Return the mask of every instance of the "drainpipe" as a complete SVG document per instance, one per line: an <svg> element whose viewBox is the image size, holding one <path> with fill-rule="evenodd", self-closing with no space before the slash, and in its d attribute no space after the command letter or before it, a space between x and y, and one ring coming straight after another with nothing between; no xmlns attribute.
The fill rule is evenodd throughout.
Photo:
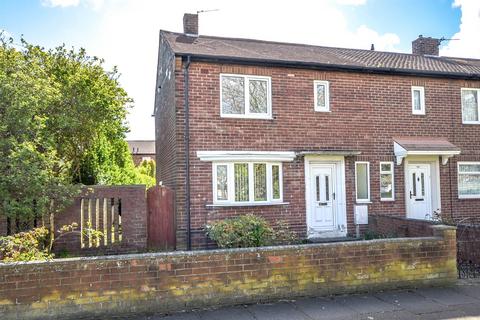
<svg viewBox="0 0 480 320"><path fill-rule="evenodd" d="M185 191L186 195L185 204L187 223L187 250L191 250L191 227L190 204L190 176L189 149L190 151L189 144L190 141L189 136L189 73L189 69L191 57L187 55L187 60L184 66L184 101L185 123L185 134L184 138L185 148Z"/></svg>

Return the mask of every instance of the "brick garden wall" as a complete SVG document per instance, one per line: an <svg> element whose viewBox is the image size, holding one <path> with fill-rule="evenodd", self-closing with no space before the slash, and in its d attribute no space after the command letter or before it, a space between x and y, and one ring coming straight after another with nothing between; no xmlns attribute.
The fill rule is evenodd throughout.
<svg viewBox="0 0 480 320"><path fill-rule="evenodd" d="M300 156L292 162L283 164L283 192L286 205L254 207L208 207L212 202L212 165L197 158L196 151L217 150L289 151L318 150L360 150L361 156L345 157L345 168L348 232L354 235L353 215L355 200L354 161L369 161L371 200L368 213L386 213L396 216L405 216L404 166L395 166L395 201L380 201L379 161L394 161L392 138L396 136L433 136L444 137L461 148L463 154L450 159L448 164L440 166L442 212L457 219L479 216L480 199L457 199L457 161L480 161L480 141L471 138L480 135L480 126L462 125L460 89L464 87L480 87L479 81L325 71L289 68L252 66L199 62L192 62L190 66L190 143L191 213L193 244L197 247L204 247L206 243L203 226L211 221L241 214L252 213L261 215L271 221L283 219L302 235L306 235L304 158ZM177 57L175 65L174 89L175 99L166 93L171 104L164 114L157 113L157 150L168 150L168 154L174 155L168 163L162 160L163 155L158 156L159 177L176 191L177 246L184 249L186 241L184 128L184 82L182 61ZM270 76L272 80L272 120L220 118L220 73L229 73ZM330 102L331 112L315 112L313 106L313 80L328 80L330 84ZM411 106L411 85L425 86L426 115L412 115ZM170 149L174 145L176 152Z"/></svg>
<svg viewBox="0 0 480 320"><path fill-rule="evenodd" d="M433 222L429 221L403 218L384 215L371 215L369 218L368 230L375 233L386 236L407 237L414 237L431 236ZM467 262L471 262L480 266L480 225L476 224L457 224L456 240L457 244L457 256L460 261Z"/></svg>
<svg viewBox="0 0 480 320"><path fill-rule="evenodd" d="M55 243L55 252L60 252L65 251L72 254L80 254L87 255L138 252L145 251L147 246L147 216L146 189L144 185L129 185L125 186L101 186L87 187L92 191L82 197L86 199L93 198L121 199L122 221L122 241L106 247L101 246L98 248L87 248L81 249L80 244L80 236L77 234L71 234L61 238ZM58 215L56 221L56 230L63 225L67 225L75 222L79 223L80 219L80 205L81 197L78 197L70 207L66 209L64 213Z"/></svg>
<svg viewBox="0 0 480 320"><path fill-rule="evenodd" d="M369 215L368 230L375 233L386 236L403 237L420 237L429 236L433 235L431 226L434 224L430 221L404 218L405 217L398 217L386 215Z"/></svg>
<svg viewBox="0 0 480 320"><path fill-rule="evenodd" d="M130 185L126 186L101 186L85 187L82 192L82 195L75 199L72 205L63 212L57 215L55 223L55 230L57 230L63 225L68 225L74 222L80 226L80 204L82 196L84 199L93 198L121 199L122 221L122 241L108 246L101 246L97 248L86 248L82 249L80 245L80 237L79 233L71 233L61 237L57 237L54 247L54 252L58 253L79 254L86 255L105 254L139 252L145 251L147 246L147 216L146 189L144 185ZM0 236L7 235L6 218L0 218ZM95 210L95 203L92 203L92 210ZM87 208L85 208L85 215L87 212ZM102 226L102 220L99 225ZM117 206L114 210L118 210Z"/></svg>
<svg viewBox="0 0 480 320"><path fill-rule="evenodd" d="M131 312L165 312L230 304L239 304L310 295L314 296L392 288L409 288L423 286L453 284L456 279L456 258L455 227L434 226L434 237L420 238L387 239L353 242L223 250L163 253L64 259L54 261L30 263L0 264L0 314L2 319L42 319L59 317L63 319L76 318L80 316L125 315Z"/></svg>

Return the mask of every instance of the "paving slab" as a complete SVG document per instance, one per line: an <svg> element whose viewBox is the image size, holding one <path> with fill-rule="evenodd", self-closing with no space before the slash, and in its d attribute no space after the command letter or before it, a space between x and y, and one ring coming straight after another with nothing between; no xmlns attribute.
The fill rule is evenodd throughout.
<svg viewBox="0 0 480 320"><path fill-rule="evenodd" d="M402 309L399 307L381 300L376 297L372 295L354 295L350 296L340 297L336 299L344 305L354 310L360 314L373 313L394 311Z"/></svg>
<svg viewBox="0 0 480 320"><path fill-rule="evenodd" d="M203 311L199 313L200 319L205 320L225 320L227 319L232 320L253 320L255 319L252 314L248 311L246 307L242 306L236 307L228 307L210 311Z"/></svg>
<svg viewBox="0 0 480 320"><path fill-rule="evenodd" d="M353 319L358 319L359 314L354 310L333 299L323 298L310 298L298 300L294 303L299 310L304 313L311 318L317 320L330 319L334 320Z"/></svg>
<svg viewBox="0 0 480 320"><path fill-rule="evenodd" d="M474 285L464 285L462 286L458 286L454 287L454 290L459 293L463 295L466 295L472 298L476 299L480 301L480 286Z"/></svg>
<svg viewBox="0 0 480 320"><path fill-rule="evenodd" d="M379 299L396 306L401 309L405 310L414 314L420 314L427 313L436 312L448 309L450 307L436 302L423 296L411 291L400 291L398 292L386 292L376 293L375 296Z"/></svg>
<svg viewBox="0 0 480 320"><path fill-rule="evenodd" d="M360 317L355 319L358 320L417 320L422 319L418 316L413 314L407 311L393 311L391 312L385 312L370 314L366 314L360 315Z"/></svg>
<svg viewBox="0 0 480 320"><path fill-rule="evenodd" d="M286 302L282 302L274 304L253 305L246 308L254 315L255 319L260 320L312 320L308 316L297 309L295 307L293 304Z"/></svg>
<svg viewBox="0 0 480 320"><path fill-rule="evenodd" d="M425 288L416 290L416 294L417 293L424 297L435 301L444 305L451 306L460 305L465 304L478 303L478 300L466 295L460 293L451 288Z"/></svg>

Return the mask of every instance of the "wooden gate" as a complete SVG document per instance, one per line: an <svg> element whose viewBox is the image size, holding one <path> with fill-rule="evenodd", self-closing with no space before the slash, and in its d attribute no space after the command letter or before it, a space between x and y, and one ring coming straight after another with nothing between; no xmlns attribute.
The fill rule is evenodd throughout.
<svg viewBox="0 0 480 320"><path fill-rule="evenodd" d="M147 194L148 218L148 249L167 250L175 250L176 243L175 228L174 203L174 192L169 188L162 186L155 186L148 189Z"/></svg>

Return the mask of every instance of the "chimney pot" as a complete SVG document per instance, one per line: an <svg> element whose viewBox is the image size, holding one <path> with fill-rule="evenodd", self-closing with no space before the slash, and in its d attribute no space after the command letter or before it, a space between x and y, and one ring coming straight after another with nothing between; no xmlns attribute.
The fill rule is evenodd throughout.
<svg viewBox="0 0 480 320"><path fill-rule="evenodd" d="M440 39L438 39L430 37L424 37L420 34L417 39L413 41L412 42L412 53L418 55L428 55L439 56L439 51Z"/></svg>
<svg viewBox="0 0 480 320"><path fill-rule="evenodd" d="M185 13L183 17L183 24L184 34L192 36L198 36L198 14L193 14Z"/></svg>

